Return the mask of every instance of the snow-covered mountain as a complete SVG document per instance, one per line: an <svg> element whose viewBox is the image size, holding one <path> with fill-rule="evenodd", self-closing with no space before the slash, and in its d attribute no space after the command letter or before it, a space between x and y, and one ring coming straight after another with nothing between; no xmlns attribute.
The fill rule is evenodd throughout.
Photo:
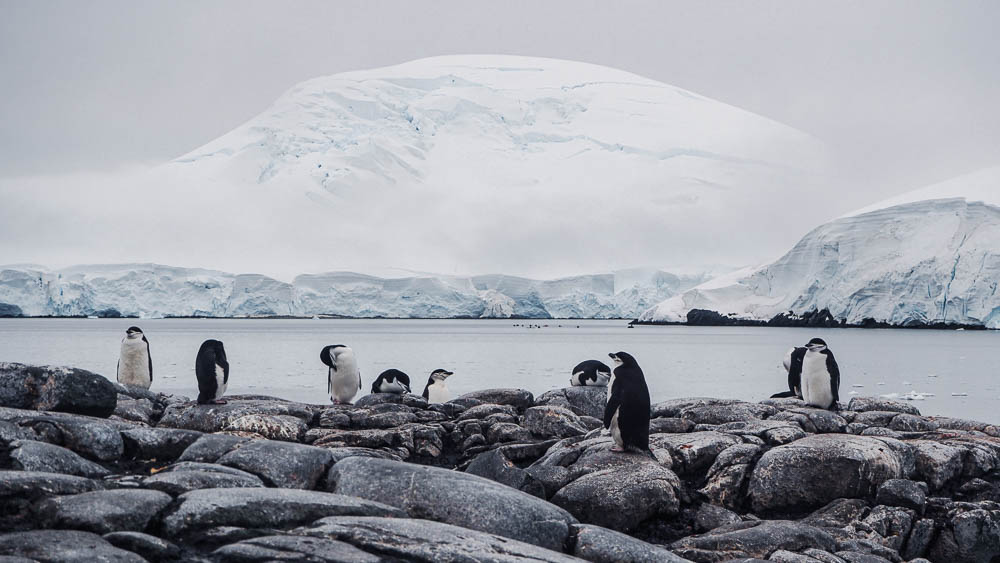
<svg viewBox="0 0 1000 563"><path fill-rule="evenodd" d="M0 314L33 316L118 315L145 317L186 316L232 317L290 315L300 316L327 315L350 317L431 318L475 317L480 318L632 318L652 304L704 281L703 276L677 276L657 270L635 270L546 281L497 275L467 277L425 276L389 279L344 272L297 276L291 284L257 274L239 274L147 264L89 265L51 271L39 266L0 267Z"/></svg>
<svg viewBox="0 0 1000 563"><path fill-rule="evenodd" d="M817 227L775 263L725 275L677 295L642 313L640 320L658 322L684 322L691 309L704 309L741 319L764 320L789 311L795 315L828 309L834 318L860 325L866 318L901 326L944 322L1000 328L1000 167L992 168L907 193Z"/></svg>
<svg viewBox="0 0 1000 563"><path fill-rule="evenodd" d="M14 236L0 238L0 255L5 261L191 264L230 271L258 271L283 278L305 271L370 271L388 265L422 272L495 271L545 278L622 269L644 264L737 263L761 260L788 245L789 237L827 219L824 203L836 195L811 189L825 171L826 151L819 141L787 126L680 88L612 68L561 60L499 55L463 55L422 59L395 66L319 77L294 86L257 117L206 145L145 174L115 182L99 178L53 187L53 181L14 181L7 193L0 183L0 220ZM791 217L781 216L787 201L809 191L817 205ZM750 228L757 221L777 226L768 230ZM57 226L39 234L37 224Z"/></svg>

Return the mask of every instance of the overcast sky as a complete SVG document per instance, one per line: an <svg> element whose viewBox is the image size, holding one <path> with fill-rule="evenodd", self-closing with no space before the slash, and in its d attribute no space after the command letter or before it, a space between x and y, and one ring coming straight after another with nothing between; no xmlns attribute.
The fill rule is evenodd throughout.
<svg viewBox="0 0 1000 563"><path fill-rule="evenodd" d="M227 1L197 2L0 0L0 184L13 178L80 175L99 185L103 176L167 161L222 135L267 108L282 93L302 80L345 71L390 65L428 56L470 53L500 53L560 58L607 65L676 85L783 122L825 141L835 156L835 189L843 193L845 207L831 210L830 217L898 193L1000 163L1000 1L980 1L653 1L511 0L499 1Z"/></svg>
<svg viewBox="0 0 1000 563"><path fill-rule="evenodd" d="M677 85L787 123L827 141L838 153L843 174L881 193L892 193L993 164L1000 160L1000 2L982 1L693 2L493 1L327 1L265 2L29 1L0 0L0 176L110 169L129 162L162 162L195 148L254 116L294 83L320 75L393 64L427 56L464 53L506 53L571 59L612 66Z"/></svg>

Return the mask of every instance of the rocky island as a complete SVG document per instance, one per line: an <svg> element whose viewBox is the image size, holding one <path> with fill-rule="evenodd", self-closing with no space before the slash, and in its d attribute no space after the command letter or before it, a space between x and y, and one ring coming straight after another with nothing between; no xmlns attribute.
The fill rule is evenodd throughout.
<svg viewBox="0 0 1000 563"><path fill-rule="evenodd" d="M192 400L124 386L79 369L0 363L0 561L594 561L774 561L786 563L862 563L914 561L991 562L1000 556L1000 432L994 424L922 415L908 403L856 396L840 411L818 410L792 398L749 402L732 399L683 398L652 405L650 445L656 460L640 454L613 453L601 423L606 392L603 387L569 387L538 395L519 389L490 389L431 405L418 395L365 395L353 405L311 405L263 396L231 396L227 405L198 405Z"/></svg>

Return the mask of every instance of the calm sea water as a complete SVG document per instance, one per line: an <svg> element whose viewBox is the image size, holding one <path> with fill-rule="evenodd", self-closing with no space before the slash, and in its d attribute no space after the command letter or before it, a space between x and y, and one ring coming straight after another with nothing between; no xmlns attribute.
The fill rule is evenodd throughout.
<svg viewBox="0 0 1000 563"><path fill-rule="evenodd" d="M318 355L324 345L342 343L351 346L358 355L366 394L373 379L384 369L397 368L408 373L418 393L431 370L441 367L456 372L447 382L454 395L491 387L522 387L536 394L567 385L571 368L582 359L608 360L607 353L623 350L635 356L645 373L654 402L677 397L702 396L759 400L787 388L780 360L790 346L803 344L816 335L826 340L837 357L842 373L841 400L846 402L854 394L899 396L910 393L933 393L913 403L922 413L971 418L1000 424L1000 387L997 352L1000 347L1000 332L831 329L827 330L732 327L629 327L622 321L398 320L99 319L0 319L0 361L77 366L115 379L120 340L129 325L138 324L149 338L154 365L154 390L196 396L194 359L201 342L211 337L224 342L231 365L230 394L256 393L315 403L326 403L326 370Z"/></svg>

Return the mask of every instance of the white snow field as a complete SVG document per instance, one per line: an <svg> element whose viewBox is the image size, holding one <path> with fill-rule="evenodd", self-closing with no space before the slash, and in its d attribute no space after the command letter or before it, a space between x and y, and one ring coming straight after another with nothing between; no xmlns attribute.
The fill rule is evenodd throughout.
<svg viewBox="0 0 1000 563"><path fill-rule="evenodd" d="M691 309L705 309L743 319L765 320L789 311L797 315L826 308L837 318L855 324L869 318L898 325L944 322L1000 328L1000 182L1000 166L983 170L904 194L824 224L806 235L786 254L771 264L728 274L677 295L642 313L640 321L683 322Z"/></svg>
<svg viewBox="0 0 1000 563"><path fill-rule="evenodd" d="M0 215L20 235L0 242L4 262L28 261L48 264L137 263L184 264L229 271L255 271L287 279L299 272L356 271L371 273L381 266L442 273L500 272L544 279L649 266L670 270L671 264L742 264L762 261L787 246L794 236L830 218L826 203L837 195L812 188L826 179L827 151L816 139L777 122L674 86L611 68L562 60L496 55L462 55L422 59L395 66L320 77L295 85L258 116L206 145L150 171L115 181L92 178L60 184L49 178L0 184L0 198L10 203ZM788 199L815 192L815 205L790 218L780 214ZM491 306L503 310L509 306L502 298Z"/></svg>
<svg viewBox="0 0 1000 563"><path fill-rule="evenodd" d="M704 281L705 276L678 276L661 271L634 270L545 281L498 275L467 277L427 276L388 279L346 272L297 276L291 284L258 274L238 274L146 264L85 265L53 271L39 266L0 266L0 315L51 316L105 315L111 309L122 315L150 318L177 316L236 317L337 315L346 317L427 318L471 317L476 318L633 318L655 303Z"/></svg>

